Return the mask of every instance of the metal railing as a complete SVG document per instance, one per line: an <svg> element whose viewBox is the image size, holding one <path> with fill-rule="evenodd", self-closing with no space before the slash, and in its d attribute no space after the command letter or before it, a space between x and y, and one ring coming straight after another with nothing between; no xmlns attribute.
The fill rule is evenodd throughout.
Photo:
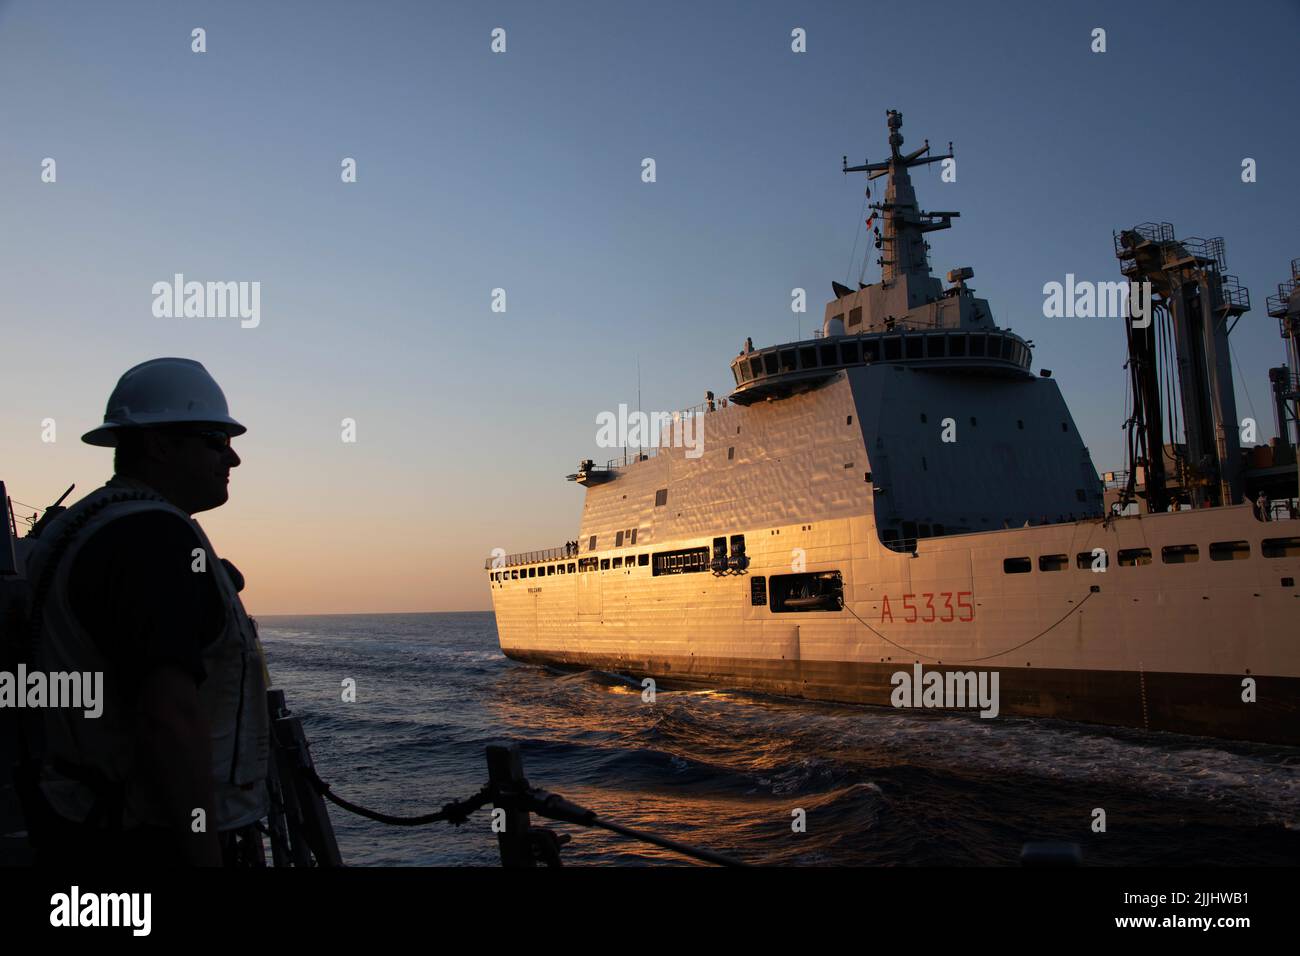
<svg viewBox="0 0 1300 956"><path fill-rule="evenodd" d="M647 413L652 416L656 416L660 426L658 434L661 445L650 445L634 450L628 450L620 457L607 460L604 466L606 470L614 470L627 467L655 456L663 449L665 441L672 443L674 426L686 419L724 409L725 398L715 398L711 410L707 401L669 413Z"/></svg>
<svg viewBox="0 0 1300 956"><path fill-rule="evenodd" d="M1129 259L1131 246L1125 242L1127 234L1134 234L1144 240L1161 245L1165 262L1172 262L1189 257L1215 262L1221 272L1226 269L1225 241L1221 236L1208 239L1192 236L1177 239L1171 223L1142 223L1132 228L1114 234L1114 243L1117 256L1122 259Z"/></svg>
<svg viewBox="0 0 1300 956"><path fill-rule="evenodd" d="M661 449L657 446L650 446L626 453L621 457L608 460L603 467L607 470L614 470L634 464L640 461L644 461L658 454Z"/></svg>
<svg viewBox="0 0 1300 956"><path fill-rule="evenodd" d="M1290 297L1294 292L1296 285L1296 280L1290 280L1278 284L1278 293L1267 297L1266 302L1268 316L1281 319L1288 315Z"/></svg>
<svg viewBox="0 0 1300 956"><path fill-rule="evenodd" d="M485 561L485 569L492 570L568 558L576 558L578 554L578 548L569 546L525 552L516 553L499 557L488 557Z"/></svg>
<svg viewBox="0 0 1300 956"><path fill-rule="evenodd" d="M1223 299L1223 305L1234 311L1238 310L1243 311L1250 311L1250 302L1249 289L1241 285L1237 276L1225 273L1222 277L1221 291Z"/></svg>

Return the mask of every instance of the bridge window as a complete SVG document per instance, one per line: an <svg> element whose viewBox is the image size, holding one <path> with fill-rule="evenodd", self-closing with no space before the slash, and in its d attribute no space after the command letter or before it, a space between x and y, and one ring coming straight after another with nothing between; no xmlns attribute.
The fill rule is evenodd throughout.
<svg viewBox="0 0 1300 956"><path fill-rule="evenodd" d="M972 357L981 357L985 356L986 340L986 336L981 334L979 335L971 335L970 338L969 352Z"/></svg>
<svg viewBox="0 0 1300 956"><path fill-rule="evenodd" d="M876 362L879 358L879 341L874 339L863 342L863 362Z"/></svg>
<svg viewBox="0 0 1300 956"><path fill-rule="evenodd" d="M919 359L923 357L924 340L918 336L910 336L905 339L905 354L908 359Z"/></svg>
<svg viewBox="0 0 1300 956"><path fill-rule="evenodd" d="M600 570L604 571L610 569L610 559L605 558L600 560Z"/></svg>
<svg viewBox="0 0 1300 956"><path fill-rule="evenodd" d="M1300 556L1300 538L1294 537L1282 538L1263 539L1262 544L1262 553L1264 557L1275 558Z"/></svg>
<svg viewBox="0 0 1300 956"><path fill-rule="evenodd" d="M967 336L963 335L954 335L949 337L949 353L950 357L964 357L967 353Z"/></svg>
<svg viewBox="0 0 1300 956"><path fill-rule="evenodd" d="M932 335L927 337L927 353L929 358L942 358L946 357L946 338L942 335Z"/></svg>
<svg viewBox="0 0 1300 956"><path fill-rule="evenodd" d="M857 340L840 342L841 358L841 363L850 365L861 363L861 353L860 344Z"/></svg>
<svg viewBox="0 0 1300 956"><path fill-rule="evenodd" d="M1029 557L1004 558L1003 565L1004 573L1010 574L1025 573L1029 573L1032 569L1032 563Z"/></svg>
<svg viewBox="0 0 1300 956"><path fill-rule="evenodd" d="M1117 559L1119 566L1151 565L1152 557L1150 548L1145 547L1129 549L1118 550Z"/></svg>
<svg viewBox="0 0 1300 956"><path fill-rule="evenodd" d="M1076 556L1076 567L1083 570L1092 570L1094 565L1094 555L1092 551L1079 552ZM1099 568L1104 568L1108 566L1108 555L1105 549L1097 549L1098 553L1095 557Z"/></svg>
<svg viewBox="0 0 1300 956"><path fill-rule="evenodd" d="M699 547L666 552L654 553L652 576L703 572L709 570L709 547Z"/></svg>
<svg viewBox="0 0 1300 956"><path fill-rule="evenodd" d="M568 563L568 573L575 573L575 567L574 563Z"/></svg>
<svg viewBox="0 0 1300 956"><path fill-rule="evenodd" d="M1249 558L1250 552L1249 543L1245 541L1211 542L1210 549L1210 557L1212 561L1243 560Z"/></svg>
<svg viewBox="0 0 1300 956"><path fill-rule="evenodd" d="M649 565L650 559L650 555L647 553L638 554L637 562L638 566L644 567Z"/></svg>
<svg viewBox="0 0 1300 956"><path fill-rule="evenodd" d="M884 357L886 361L897 360L901 358L902 350L902 345L901 340L897 337L892 337L884 340Z"/></svg>
<svg viewBox="0 0 1300 956"><path fill-rule="evenodd" d="M749 359L749 367L751 376L756 377L763 374L763 367L762 356Z"/></svg>
<svg viewBox="0 0 1300 956"><path fill-rule="evenodd" d="M800 366L805 369L812 369L817 368L818 364L817 357L817 349L812 346L807 346L799 348L799 358Z"/></svg>
<svg viewBox="0 0 1300 956"><path fill-rule="evenodd" d="M796 370L796 355L794 349L787 349L780 352L780 368L782 372L789 372Z"/></svg>
<svg viewBox="0 0 1300 956"><path fill-rule="evenodd" d="M833 366L838 364L836 348L834 344L822 344L820 347L820 361L823 366Z"/></svg>
<svg viewBox="0 0 1300 956"><path fill-rule="evenodd" d="M623 557L617 557L612 560L612 567L617 569L622 567L623 561Z"/></svg>
<svg viewBox="0 0 1300 956"><path fill-rule="evenodd" d="M1039 570L1044 572L1055 571L1060 571L1066 569L1068 565L1068 556L1065 554L1052 554L1050 555L1040 555L1038 562Z"/></svg>
<svg viewBox="0 0 1300 956"><path fill-rule="evenodd" d="M1001 357L1005 360L1010 361L1012 357L1012 352L1014 345L1014 340L1004 336L1001 343Z"/></svg>
<svg viewBox="0 0 1300 956"><path fill-rule="evenodd" d="M1199 561L1199 550L1197 545L1193 544L1164 546L1161 551L1163 564L1183 563L1194 563Z"/></svg>
<svg viewBox="0 0 1300 956"><path fill-rule="evenodd" d="M767 374L776 374L778 371L778 358L776 352L769 352L763 356L764 369Z"/></svg>

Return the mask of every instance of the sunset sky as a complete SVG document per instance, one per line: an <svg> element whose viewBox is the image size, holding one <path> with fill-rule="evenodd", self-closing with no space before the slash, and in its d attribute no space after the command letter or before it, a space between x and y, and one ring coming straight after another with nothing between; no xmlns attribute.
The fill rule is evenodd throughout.
<svg viewBox="0 0 1300 956"><path fill-rule="evenodd" d="M1036 342L1034 366L1052 368L1100 469L1122 467L1124 337L1117 320L1043 318L1044 282L1119 279L1111 230L1167 219L1181 235L1226 236L1229 268L1250 289L1254 308L1233 332L1239 414L1258 417L1262 442L1275 433L1266 369L1283 361L1282 341L1263 304L1300 254L1295 3L1153 5L1109 2L1066 13L1053 4L886 4L668 3L48 3L0 1L0 298L5 360L0 382L0 475L16 500L44 507L75 481L77 498L110 476L111 451L82 444L121 372L145 359L172 354L201 360L225 388L233 416L247 425L227 507L199 516L218 550L243 570L253 614L487 609L483 561L494 546L520 552L576 538L583 490L563 480L582 457L614 457L595 443L597 414L636 402L638 356L645 410L673 410L728 390L728 364L747 335L759 346L810 335L835 281L857 281L864 245L850 264L865 184L839 164L886 157L885 109L901 109L907 148L954 141L959 178L943 184L935 166L913 176L925 208L962 211L952 231L931 237L935 273L969 264L997 322ZM188 279L261 282L261 324L243 329L236 318L155 318L151 287L179 272ZM808 289L808 314L790 313L793 287ZM1092 28L1107 29L1107 52L1090 52ZM793 28L806 29L808 53L790 51ZM358 182L341 182L343 158L356 158ZM357 443L341 441L341 419L357 420ZM1257 160L1258 182L1240 181L1244 157ZM507 312L490 311L492 289L506 289ZM206 29L207 53L191 52L193 28ZM641 182L643 158L656 159L657 183ZM506 29L506 53L489 49L495 27ZM56 160L57 182L41 182L44 158ZM57 441L41 441L44 418L56 420Z"/></svg>

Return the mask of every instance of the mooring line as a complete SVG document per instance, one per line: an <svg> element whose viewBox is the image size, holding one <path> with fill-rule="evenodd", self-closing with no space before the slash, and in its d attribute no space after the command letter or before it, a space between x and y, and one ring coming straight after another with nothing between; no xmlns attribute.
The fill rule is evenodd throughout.
<svg viewBox="0 0 1300 956"><path fill-rule="evenodd" d="M1080 609L1097 591L1090 591L1087 596L1042 632L1019 644L997 653L974 659L952 659L952 663L976 663L986 661L1009 653L1027 645L1043 637L1054 629L1071 615ZM845 603L844 608L868 630L888 643L918 657L927 657L940 662L940 658L932 654L926 654L904 646L890 639L878 631L856 614L849 605Z"/></svg>

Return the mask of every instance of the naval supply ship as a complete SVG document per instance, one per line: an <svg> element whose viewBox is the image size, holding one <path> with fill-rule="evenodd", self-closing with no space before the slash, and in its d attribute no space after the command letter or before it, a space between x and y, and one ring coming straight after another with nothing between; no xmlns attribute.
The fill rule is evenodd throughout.
<svg viewBox="0 0 1300 956"><path fill-rule="evenodd" d="M601 466L585 459L571 476L586 492L579 537L561 548L490 557L486 564L502 652L518 661L839 702L968 709L991 682L997 701L981 713L1043 717L1293 745L1300 744L1300 524L1293 507L1300 259L1270 305L1289 347L1289 367L1271 370L1280 438L1261 448L1240 448L1227 335L1249 305L1248 294L1225 269L1222 240L1177 239L1170 224L1144 224L1114 235L1125 280L1151 283L1145 322L1126 320L1130 398L1126 471L1100 478L1050 370L1032 371L1032 343L995 322L991 306L968 285L973 269L951 270L947 286L931 274L926 233L948 228L959 213L921 210L908 170L954 156L902 150L902 115L890 110L888 160L843 168L888 180L883 200L871 203L881 280L854 290L835 282L821 329L812 339L743 351L730 363L736 389L725 399L683 412L696 440L641 449ZM1272 510L1259 494L1286 501Z"/></svg>

